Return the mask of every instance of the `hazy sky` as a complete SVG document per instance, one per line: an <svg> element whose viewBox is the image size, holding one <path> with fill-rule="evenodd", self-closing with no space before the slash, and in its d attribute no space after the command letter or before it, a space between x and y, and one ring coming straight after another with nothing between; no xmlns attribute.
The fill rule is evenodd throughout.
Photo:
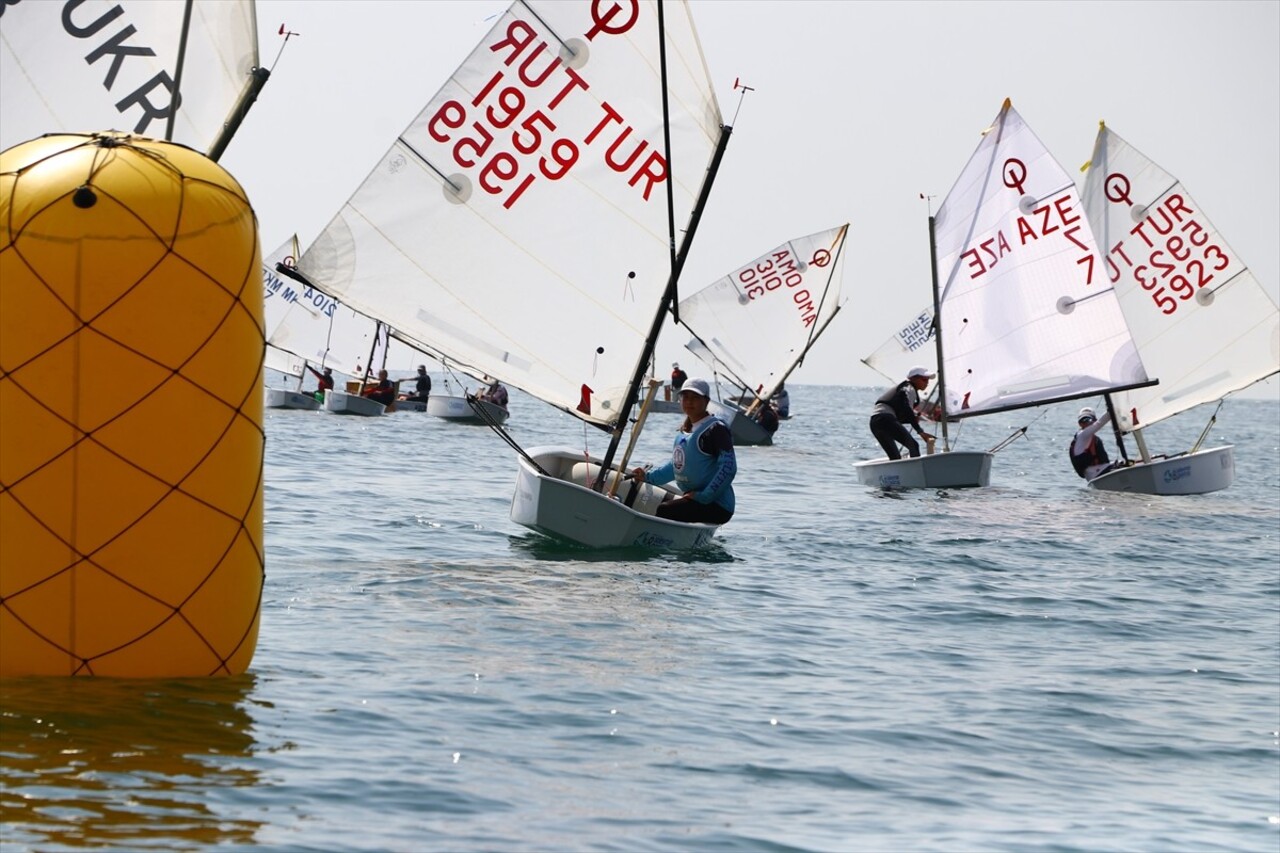
<svg viewBox="0 0 1280 853"><path fill-rule="evenodd" d="M724 114L735 130L680 287L689 294L785 240L850 221L844 280L846 304L792 382L878 386L883 380L859 362L930 299L926 206L920 193L945 196L1006 96L1070 174L1088 160L1100 120L1181 181L1275 299L1280 292L1280 2L845 2L829 0L693 0L693 12ZM508 3L478 0L258 0L262 62L270 67L280 46L279 24L296 31L257 104L221 162L243 183L260 218L264 252L296 232L305 247L321 231L400 132L451 75ZM658 364L697 362L683 347L689 334L669 327L660 342ZM740 109L735 78L754 88Z"/></svg>

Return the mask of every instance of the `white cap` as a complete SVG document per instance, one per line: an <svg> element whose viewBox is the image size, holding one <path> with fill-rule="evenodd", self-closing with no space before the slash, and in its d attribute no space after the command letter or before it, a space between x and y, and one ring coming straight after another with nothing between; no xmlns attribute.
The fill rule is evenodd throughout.
<svg viewBox="0 0 1280 853"><path fill-rule="evenodd" d="M680 388L679 393L692 392L709 399L710 395L709 390L709 384L706 379L698 378L693 378L685 381Z"/></svg>
<svg viewBox="0 0 1280 853"><path fill-rule="evenodd" d="M679 364L677 363L673 363L672 367L676 369L680 368L679 367Z"/></svg>
<svg viewBox="0 0 1280 853"><path fill-rule="evenodd" d="M1086 418L1086 417L1096 419L1096 414L1093 408L1089 407L1084 407L1079 411L1078 420Z"/></svg>
<svg viewBox="0 0 1280 853"><path fill-rule="evenodd" d="M907 376L909 379L919 377L929 378L932 379L936 375L923 366L915 366L908 371Z"/></svg>

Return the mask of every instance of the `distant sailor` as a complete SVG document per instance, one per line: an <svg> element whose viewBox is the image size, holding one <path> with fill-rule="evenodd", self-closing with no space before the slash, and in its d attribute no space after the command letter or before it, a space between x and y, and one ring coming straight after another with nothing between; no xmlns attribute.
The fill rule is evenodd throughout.
<svg viewBox="0 0 1280 853"><path fill-rule="evenodd" d="M1104 473L1120 466L1120 463L1112 463L1104 446L1097 434L1110 420L1110 414L1106 413L1099 419L1091 407L1083 407L1078 414L1078 423L1079 429L1070 443L1068 449L1072 465L1078 475L1087 480L1092 480Z"/></svg>
<svg viewBox="0 0 1280 853"><path fill-rule="evenodd" d="M323 401L325 391L334 388L335 381L332 375L332 369L329 367L323 367L323 374L304 362L304 366L317 378L318 383L318 387L314 394L317 400Z"/></svg>
<svg viewBox="0 0 1280 853"><path fill-rule="evenodd" d="M678 392L681 388L684 382L687 381L687 373L682 369L678 363L673 363L673 369L671 375L670 383L672 390Z"/></svg>
<svg viewBox="0 0 1280 853"><path fill-rule="evenodd" d="M390 381L386 370L382 369L378 371L378 382L370 386L363 391L362 395L384 405L390 405L394 402L396 393L396 384Z"/></svg>
<svg viewBox="0 0 1280 853"><path fill-rule="evenodd" d="M683 495L658 505L657 516L675 521L723 524L734 515L735 503L732 482L736 474L736 458L730 428L721 420L707 411L710 391L706 379L695 378L684 380L679 396L682 410L687 415L674 441L672 459L652 471L638 466L631 473L636 480L657 484L664 484L674 479Z"/></svg>
<svg viewBox="0 0 1280 853"><path fill-rule="evenodd" d="M412 377L415 382L415 394L403 398L408 402L419 402L428 403L432 384L430 377L427 373L426 365L419 365L416 377ZM410 381L410 379L401 379L400 382Z"/></svg>
<svg viewBox="0 0 1280 853"><path fill-rule="evenodd" d="M509 397L507 389L497 379L493 379L487 390L480 395L481 399L485 400L505 410L508 406Z"/></svg>
<svg viewBox="0 0 1280 853"><path fill-rule="evenodd" d="M784 385L780 384L778 388L771 397L771 402L775 405L779 418L784 419L789 418L789 395Z"/></svg>
<svg viewBox="0 0 1280 853"><path fill-rule="evenodd" d="M907 448L910 457L920 457L919 445L903 425L911 425L921 437L932 443L934 436L922 430L916 409L919 403L919 393L927 387L934 374L924 367L918 366L910 368L906 380L889 389L877 399L869 423L870 429L890 460L901 459L898 443Z"/></svg>

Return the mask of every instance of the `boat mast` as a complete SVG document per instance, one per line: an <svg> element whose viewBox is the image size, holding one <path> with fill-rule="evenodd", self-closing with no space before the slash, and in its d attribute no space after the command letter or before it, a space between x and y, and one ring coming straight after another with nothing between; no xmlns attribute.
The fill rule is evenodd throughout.
<svg viewBox="0 0 1280 853"><path fill-rule="evenodd" d="M172 141L173 137L177 113L181 103L181 88L185 56L189 35L191 17L194 0L185 0L184 11L179 37L178 53L173 78L174 85L171 104L167 121L165 136L165 141Z"/></svg>
<svg viewBox="0 0 1280 853"><path fill-rule="evenodd" d="M225 123L221 132L210 148L207 156L216 163L243 121L270 76L270 71L262 67L255 67L250 73L250 80Z"/></svg>
<svg viewBox="0 0 1280 853"><path fill-rule="evenodd" d="M644 374L656 348L656 344L667 312L673 310L678 292L677 283L697 229L713 183L732 132L732 126L722 124L720 137L678 252L672 254L672 266L665 292L656 312L622 406L610 437L610 444L593 487L597 492L603 489L606 474L610 469L625 430L629 414L638 399L639 389L644 380ZM663 4L658 2L658 17L661 76L663 92L664 154L667 159L667 185L671 243L674 248L674 227L671 194L672 169L670 155L669 109L666 80L665 26L663 16Z"/></svg>
<svg viewBox="0 0 1280 853"><path fill-rule="evenodd" d="M928 225L933 304L933 329L937 366L937 389L938 389L944 452L949 452L948 417L942 342L940 297L936 250L935 227L935 217L931 214L928 219Z"/></svg>

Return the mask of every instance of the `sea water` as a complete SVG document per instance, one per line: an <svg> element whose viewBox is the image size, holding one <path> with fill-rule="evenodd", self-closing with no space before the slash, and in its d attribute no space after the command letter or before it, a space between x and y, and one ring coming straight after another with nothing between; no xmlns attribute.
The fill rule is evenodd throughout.
<svg viewBox="0 0 1280 853"><path fill-rule="evenodd" d="M509 521L515 454L489 430L407 413L372 419L275 411L266 414L266 578L258 651L245 677L203 680L15 679L0 684L0 845L6 851L252 849L263 850L593 850L1277 851L1280 837L1280 408L1274 401L1228 401L1205 444L1234 443L1238 478L1230 489L1206 496L1161 498L1088 491L1065 454L1079 403L992 415L952 425L950 438L962 449L987 449L1021 426L1028 432L997 455L989 489L887 493L859 485L851 464L880 454L866 427L876 389L797 386L774 447L739 449L738 514L701 553L591 552L548 540ZM508 428L518 442L604 450L605 435L517 393ZM1212 413L1207 408L1151 429L1153 452L1186 450ZM668 451L679 415L650 416L632 462L660 461Z"/></svg>

